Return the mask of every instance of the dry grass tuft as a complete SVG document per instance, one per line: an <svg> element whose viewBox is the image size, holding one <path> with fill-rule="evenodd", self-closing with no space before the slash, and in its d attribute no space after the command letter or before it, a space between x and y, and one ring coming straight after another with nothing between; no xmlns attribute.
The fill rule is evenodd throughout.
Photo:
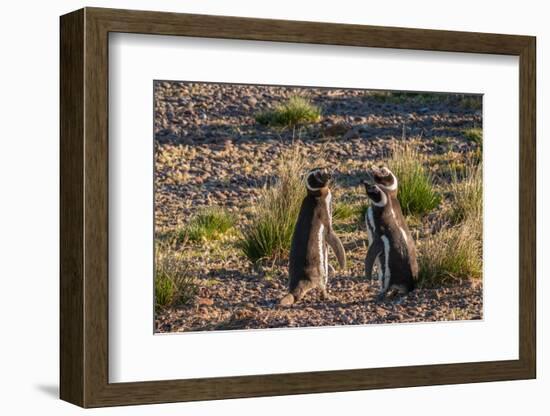
<svg viewBox="0 0 550 416"><path fill-rule="evenodd" d="M460 224L449 228L444 228L435 234L429 237L419 245L419 280L421 286L432 286L450 283L457 280L473 279L482 278L482 233L480 225L475 219L471 218Z"/></svg>
<svg viewBox="0 0 550 416"><path fill-rule="evenodd" d="M253 209L253 215L251 223L243 230L242 237L238 245L247 258L254 263L264 259L274 259L288 256L293 231L306 190L303 180L304 175L313 164L311 160L305 156L301 146L297 144L281 154L276 173L277 180L273 183L265 185L257 202Z"/></svg>
<svg viewBox="0 0 550 416"><path fill-rule="evenodd" d="M467 139L479 145L480 146L482 146L483 136L483 132L481 128L473 127L475 128L471 128L463 130L462 132Z"/></svg>
<svg viewBox="0 0 550 416"><path fill-rule="evenodd" d="M483 194L482 171L482 165L469 161L464 165L465 167L462 172L455 170L451 170L451 181L449 187L450 192L452 196L452 205L450 217L451 221L456 224L464 220L469 217L481 222L483 206Z"/></svg>
<svg viewBox="0 0 550 416"><path fill-rule="evenodd" d="M182 255L171 250L163 248L157 248L155 259L155 279L154 283L155 293L155 308L157 311L171 306L187 304L194 298L198 291L198 286L196 280L189 267L188 262L184 259Z"/></svg>

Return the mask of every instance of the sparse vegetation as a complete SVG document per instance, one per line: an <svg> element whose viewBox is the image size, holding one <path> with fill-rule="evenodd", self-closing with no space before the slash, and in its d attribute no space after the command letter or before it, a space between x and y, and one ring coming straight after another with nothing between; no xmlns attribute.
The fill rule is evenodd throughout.
<svg viewBox="0 0 550 416"><path fill-rule="evenodd" d="M334 204L333 209L332 215L333 219L338 220L346 220L354 216L358 215L362 207L344 202L338 202Z"/></svg>
<svg viewBox="0 0 550 416"><path fill-rule="evenodd" d="M482 272L482 233L480 225L475 219L469 219L458 225L443 229L421 242L419 246L419 276L420 286L430 286L446 284L456 280L481 278Z"/></svg>
<svg viewBox="0 0 550 416"><path fill-rule="evenodd" d="M467 171L468 167L464 161L462 156L460 159L450 160L446 165L442 166L441 175L446 175L447 179L453 181L453 178L457 178L464 177Z"/></svg>
<svg viewBox="0 0 550 416"><path fill-rule="evenodd" d="M451 173L451 182L449 186L452 197L451 220L454 224L464 220L469 217L476 219L480 219L482 215L483 201L482 166L474 163L470 161L464 165L464 169L460 171L455 169Z"/></svg>
<svg viewBox="0 0 550 416"><path fill-rule="evenodd" d="M482 106L482 97L468 94L457 94L453 97L447 94L426 92L410 92L388 91L371 91L368 96L380 102L396 104L428 105L447 105L452 104L453 101L464 110L480 110Z"/></svg>
<svg viewBox="0 0 550 416"><path fill-rule="evenodd" d="M155 279L154 283L155 291L155 309L160 310L170 306L186 304L192 300L198 291L197 283L191 271L189 270L187 262L180 254L165 248L157 248L155 259Z"/></svg>
<svg viewBox="0 0 550 416"><path fill-rule="evenodd" d="M398 196L404 215L423 215L435 209L440 203L441 199L440 195L436 192L432 175L424 165L425 156L416 150L413 143L408 143L395 146L391 157L387 164L399 180L399 189Z"/></svg>
<svg viewBox="0 0 550 416"><path fill-rule="evenodd" d="M482 209L483 205L482 174L482 165L470 158L464 162L457 162L448 166L450 174L448 188L450 200L450 205L441 215L442 226L438 231L419 242L419 277L421 286L432 286L448 284L460 280L481 278L482 272Z"/></svg>
<svg viewBox="0 0 550 416"><path fill-rule="evenodd" d="M357 219L359 224L363 224L365 220L365 216L369 207L369 203L367 199L360 207L360 208L358 211L358 217Z"/></svg>
<svg viewBox="0 0 550 416"><path fill-rule="evenodd" d="M293 231L302 201L306 193L303 181L303 175L307 169L308 163L307 159L301 154L299 146L295 146L282 154L276 173L278 179L275 183L265 185L253 213L251 224L244 229L242 238L239 243L239 247L248 259L254 263L262 259L285 257L289 250Z"/></svg>
<svg viewBox="0 0 550 416"><path fill-rule="evenodd" d="M483 132L481 128L473 127L475 128L472 128L466 129L462 131L463 135L469 140L479 145L480 146L482 146L483 136Z"/></svg>
<svg viewBox="0 0 550 416"><path fill-rule="evenodd" d="M435 144L441 145L445 145L449 144L450 140L450 138L449 137L441 136L436 136L432 139Z"/></svg>
<svg viewBox="0 0 550 416"><path fill-rule="evenodd" d="M215 240L232 228L234 224L234 218L224 210L219 208L211 208L198 213L190 219L189 224L178 232L178 236L177 238L179 242L190 241L195 243L204 241Z"/></svg>
<svg viewBox="0 0 550 416"><path fill-rule="evenodd" d="M468 95L463 95L460 99L460 103L461 107L467 110L481 110L482 106L482 96L480 95L476 96Z"/></svg>
<svg viewBox="0 0 550 416"><path fill-rule="evenodd" d="M368 95L378 101L386 103L399 104L426 105L441 104L445 104L449 102L449 97L447 94L424 92L410 92L388 91L373 91Z"/></svg>
<svg viewBox="0 0 550 416"><path fill-rule="evenodd" d="M257 123L274 127L284 127L293 128L299 125L304 125L314 123L319 121L321 116L321 112L319 108L313 104L306 98L298 96L293 96L285 102L276 106L272 109L258 113L255 118Z"/></svg>

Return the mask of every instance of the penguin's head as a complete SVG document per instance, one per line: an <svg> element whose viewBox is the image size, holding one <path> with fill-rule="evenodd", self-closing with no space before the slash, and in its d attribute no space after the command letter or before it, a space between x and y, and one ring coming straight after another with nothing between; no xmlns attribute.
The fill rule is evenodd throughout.
<svg viewBox="0 0 550 416"><path fill-rule="evenodd" d="M375 206L382 207L387 204L387 197L384 191L377 185L368 181L365 181L364 184L368 198L370 199Z"/></svg>
<svg viewBox="0 0 550 416"><path fill-rule="evenodd" d="M385 191L391 192L393 191L397 191L398 182L397 179L390 169L383 165L377 167L375 166L370 169L367 173L368 177L367 181L368 181L377 185Z"/></svg>
<svg viewBox="0 0 550 416"><path fill-rule="evenodd" d="M328 185L329 180L331 179L331 175L329 171L325 168L316 168L309 171L306 176L306 186L309 191L318 191L322 188Z"/></svg>

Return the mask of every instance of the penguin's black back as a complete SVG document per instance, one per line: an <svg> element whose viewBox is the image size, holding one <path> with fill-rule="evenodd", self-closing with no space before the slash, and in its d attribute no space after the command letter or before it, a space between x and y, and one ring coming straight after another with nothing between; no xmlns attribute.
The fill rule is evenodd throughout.
<svg viewBox="0 0 550 416"><path fill-rule="evenodd" d="M297 221L294 230L292 238L291 248L290 267L301 264L305 264L307 255L307 248L311 231L315 207L315 203L309 195L303 200Z"/></svg>
<svg viewBox="0 0 550 416"><path fill-rule="evenodd" d="M324 209L319 205L325 203L323 198L319 196L308 194L303 200L292 238L289 265L289 286L291 290L297 285L300 280L314 280L318 278L316 271L319 260L318 246L316 237L318 236L319 228L326 220L322 214ZM315 237L315 242L309 241Z"/></svg>

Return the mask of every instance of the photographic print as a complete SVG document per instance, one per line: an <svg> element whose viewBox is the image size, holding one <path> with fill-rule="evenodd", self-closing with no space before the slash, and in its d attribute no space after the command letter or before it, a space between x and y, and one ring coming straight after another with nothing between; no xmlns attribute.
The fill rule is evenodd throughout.
<svg viewBox="0 0 550 416"><path fill-rule="evenodd" d="M482 253L483 193L482 178L482 96L477 94L235 84L158 80L154 82L154 222L155 226L154 291L155 333L450 321L483 319Z"/></svg>

